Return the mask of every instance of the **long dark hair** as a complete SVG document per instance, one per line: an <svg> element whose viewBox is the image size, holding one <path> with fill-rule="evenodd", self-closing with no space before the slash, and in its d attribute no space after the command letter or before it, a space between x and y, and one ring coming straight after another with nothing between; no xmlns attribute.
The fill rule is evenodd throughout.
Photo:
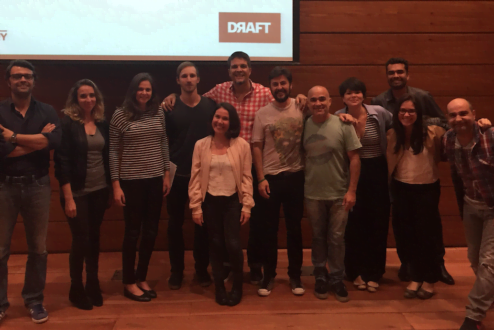
<svg viewBox="0 0 494 330"><path fill-rule="evenodd" d="M139 119L143 113L139 108L138 103L136 99L136 94L138 90L139 86L142 81L149 81L151 85L152 89L152 94L150 99L146 105L146 112L150 112L152 115L156 114L159 108L160 101L153 78L149 73L139 73L133 77L128 88L124 101L122 105L122 109L127 116L128 120L133 121Z"/></svg>
<svg viewBox="0 0 494 330"><path fill-rule="evenodd" d="M409 94L406 94L398 99L395 110L393 114L393 127L396 133L397 140L394 149L394 154L398 153L400 149L405 147L405 129L399 119L399 115L400 109L402 104L407 101L411 101L415 108L417 118L413 125L411 137L410 142L410 146L412 147L414 155L418 154L423 151L425 134L426 133L425 128L423 124L423 110L420 104L414 96Z"/></svg>
<svg viewBox="0 0 494 330"><path fill-rule="evenodd" d="M231 104L226 102L222 102L217 105L215 110L212 115L210 120L211 124L210 126L211 136L215 135L214 129L212 127L212 122L216 113L218 109L222 108L226 110L229 114L229 126L228 131L224 135L229 139L238 137L240 133L240 120L236 108Z"/></svg>

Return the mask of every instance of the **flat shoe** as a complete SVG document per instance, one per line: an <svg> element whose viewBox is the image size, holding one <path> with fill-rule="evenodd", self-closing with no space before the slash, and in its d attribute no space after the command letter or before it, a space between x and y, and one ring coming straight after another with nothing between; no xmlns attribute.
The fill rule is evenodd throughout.
<svg viewBox="0 0 494 330"><path fill-rule="evenodd" d="M425 290L421 288L417 291L417 292L416 296L421 299L424 300L431 299L434 294L434 292L430 292Z"/></svg>
<svg viewBox="0 0 494 330"><path fill-rule="evenodd" d="M377 282L369 281L367 284L367 291L371 292L372 293L377 292L378 287L379 289L379 284Z"/></svg>
<svg viewBox="0 0 494 330"><path fill-rule="evenodd" d="M353 284L358 290L366 290L367 288L367 287L366 283L362 280L360 276L356 278ZM359 280L359 279L363 281L361 283Z"/></svg>
<svg viewBox="0 0 494 330"><path fill-rule="evenodd" d="M124 296L132 300L140 302L147 302L151 301L151 297L147 294L145 292L140 296L135 295L126 289L124 287Z"/></svg>
<svg viewBox="0 0 494 330"><path fill-rule="evenodd" d="M404 296L407 299L413 299L417 297L417 291L411 290L407 288L405 291Z"/></svg>
<svg viewBox="0 0 494 330"><path fill-rule="evenodd" d="M138 284L137 287L151 298L157 298L157 294L155 290L146 290L141 287Z"/></svg>

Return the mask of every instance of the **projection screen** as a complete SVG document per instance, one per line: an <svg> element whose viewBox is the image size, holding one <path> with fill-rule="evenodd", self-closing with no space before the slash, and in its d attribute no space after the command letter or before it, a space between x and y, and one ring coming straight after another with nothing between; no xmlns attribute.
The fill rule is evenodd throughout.
<svg viewBox="0 0 494 330"><path fill-rule="evenodd" d="M298 37L298 0L253 1L235 0L83 0L0 0L1 7L0 32L0 59L65 60L180 61L185 60L208 61L222 61L235 51L242 50L249 54L254 61L296 61L294 37Z"/></svg>

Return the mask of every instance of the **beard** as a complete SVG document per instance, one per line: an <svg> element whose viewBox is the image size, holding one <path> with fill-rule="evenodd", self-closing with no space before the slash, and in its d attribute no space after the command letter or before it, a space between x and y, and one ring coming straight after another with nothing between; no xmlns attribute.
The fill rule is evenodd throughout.
<svg viewBox="0 0 494 330"><path fill-rule="evenodd" d="M281 89L274 92L273 95L274 99L279 103L282 103L286 101L290 96L291 89L288 90L288 91L285 89ZM284 92L284 96L280 98L279 96L278 98L278 93L280 92L282 91Z"/></svg>
<svg viewBox="0 0 494 330"><path fill-rule="evenodd" d="M404 79L400 79L396 81L398 81L401 83L397 85L394 84L394 81L388 80L388 83L391 88L395 90L399 90L405 87L407 83L408 82Z"/></svg>
<svg viewBox="0 0 494 330"><path fill-rule="evenodd" d="M14 89L10 92L16 97L20 99L28 99L31 95L32 89L28 89L27 91L22 91Z"/></svg>

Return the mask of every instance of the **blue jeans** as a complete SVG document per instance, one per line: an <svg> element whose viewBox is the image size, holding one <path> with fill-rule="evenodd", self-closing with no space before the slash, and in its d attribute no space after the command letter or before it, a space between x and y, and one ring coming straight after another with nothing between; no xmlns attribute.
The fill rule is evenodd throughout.
<svg viewBox="0 0 494 330"><path fill-rule="evenodd" d="M11 239L18 215L22 216L25 229L28 248L28 257L26 266L24 287L22 293L25 305L29 307L43 302L43 293L46 279L47 259L46 242L51 194L50 179L47 175L30 184L12 184L0 182L0 298L0 310L5 311L10 305L7 298L8 272L7 264L10 254L10 247Z"/></svg>
<svg viewBox="0 0 494 330"><path fill-rule="evenodd" d="M463 221L468 248L468 257L472 268L476 276L476 280L472 289L468 297L470 303L466 308L466 316L471 319L481 321L485 318L487 311L494 302L494 209L488 208L486 204L473 202L466 199L464 204L463 213Z"/></svg>
<svg viewBox="0 0 494 330"><path fill-rule="evenodd" d="M306 198L306 207L309 220L311 224L313 233L312 246L312 262L314 266L314 275L316 279L328 280L330 286L343 280L345 269L344 265L345 251L345 233L348 217L348 213L342 203L342 199L332 201L326 200L315 200ZM330 271L329 275L325 264L328 263Z"/></svg>

